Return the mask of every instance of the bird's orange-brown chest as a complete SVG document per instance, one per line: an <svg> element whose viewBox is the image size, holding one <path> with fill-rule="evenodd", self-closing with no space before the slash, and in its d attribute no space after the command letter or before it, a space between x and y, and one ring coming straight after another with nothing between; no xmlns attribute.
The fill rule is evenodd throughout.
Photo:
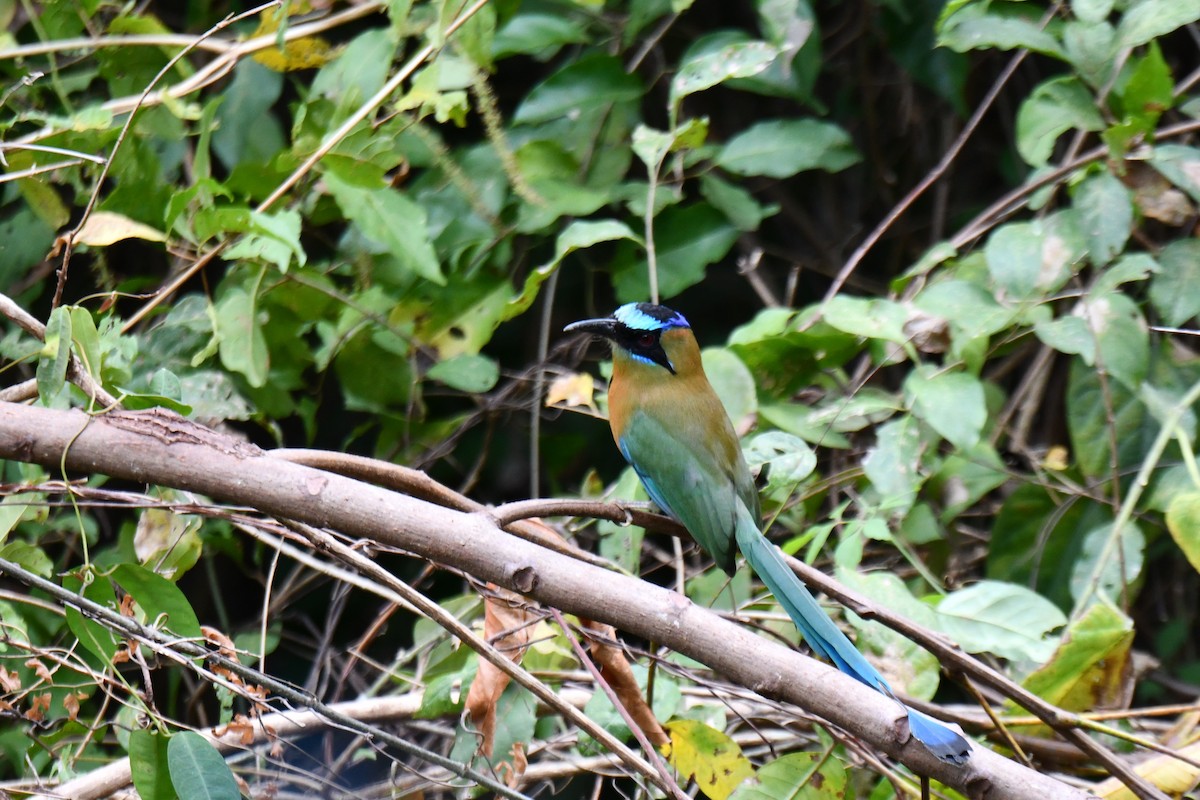
<svg viewBox="0 0 1200 800"><path fill-rule="evenodd" d="M663 333L661 343L675 369L674 373L657 364L646 363L617 348L613 352L613 374L608 394L610 422L614 438L620 447L625 430L638 414L647 414L677 435L676 439L694 451L707 451L720 463L733 463L740 458L740 447L725 409L704 373L698 346L690 330L676 327Z"/></svg>

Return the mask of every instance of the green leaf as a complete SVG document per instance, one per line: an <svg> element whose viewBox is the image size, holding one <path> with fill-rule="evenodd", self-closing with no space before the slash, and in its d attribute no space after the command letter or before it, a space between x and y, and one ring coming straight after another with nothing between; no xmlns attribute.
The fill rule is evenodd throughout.
<svg viewBox="0 0 1200 800"><path fill-rule="evenodd" d="M765 70L780 53L779 49L761 40L733 44L689 60L681 65L672 80L670 91L670 109L677 109L680 101L686 96L715 86L733 78L742 78L756 75Z"/></svg>
<svg viewBox="0 0 1200 800"><path fill-rule="evenodd" d="M632 574L637 574L640 569L642 554L642 544L645 532L644 528L634 525L624 525L607 520L598 520L596 524L599 537L599 551L601 555L617 564ZM612 501L627 500L644 501L648 499L637 475L632 468L625 468L617 479L604 494L605 499Z"/></svg>
<svg viewBox="0 0 1200 800"><path fill-rule="evenodd" d="M338 102L336 115L328 121L331 128L351 113L354 108L381 89L386 79L398 46L399 36L393 28L381 27L368 30L358 35L347 45L338 58L321 68L313 79L311 89L312 96L328 98Z"/></svg>
<svg viewBox="0 0 1200 800"><path fill-rule="evenodd" d="M168 746L168 761L172 785L180 797L190 800L241 800L242 796L235 778L228 765L213 745L201 735L190 731L182 731L171 736Z"/></svg>
<svg viewBox="0 0 1200 800"><path fill-rule="evenodd" d="M947 440L962 450L970 449L978 442L987 418L987 410L982 382L968 373L939 371L927 365L922 365L912 372L905 381L905 392L911 398L914 413Z"/></svg>
<svg viewBox="0 0 1200 800"><path fill-rule="evenodd" d="M1072 361L1067 388L1067 421L1073 455L1084 474L1090 477L1108 476L1112 468L1110 442L1115 442L1118 449L1116 464L1117 468L1126 468L1140 463L1152 438L1156 435L1158 426L1149 427L1146 407L1124 383L1111 381L1104 387L1096 370L1086 366L1081 358Z"/></svg>
<svg viewBox="0 0 1200 800"><path fill-rule="evenodd" d="M540 287L557 269L564 258L571 253L607 241L627 240L640 244L644 242L625 223L615 220L576 220L569 224L556 238L554 258L546 264L530 272L525 281L520 294L510 300L505 309L502 320L511 319L526 311L537 297Z"/></svg>
<svg viewBox="0 0 1200 800"><path fill-rule="evenodd" d="M1016 299L1040 298L1059 289L1070 279L1074 265L1083 257L1085 245L1082 233L1079 229L1075 212L1064 210L1043 220L1009 223L999 228L989 237L984 250L988 270L994 281Z"/></svg>
<svg viewBox="0 0 1200 800"><path fill-rule="evenodd" d="M51 312L46 324L41 355L37 364L36 375L39 397L43 404L47 404L61 392L64 386L69 363L72 334L72 318L68 307L61 306Z"/></svg>
<svg viewBox="0 0 1200 800"><path fill-rule="evenodd" d="M168 753L169 737L152 731L139 729L131 732L128 747L131 778L139 797L143 800L174 800L178 797L172 784L169 769Z"/></svg>
<svg viewBox="0 0 1200 800"><path fill-rule="evenodd" d="M977 283L964 280L943 280L928 285L912 300L915 306L929 314L939 316L947 320L959 336L968 340L989 336L1005 329L1012 324L1014 312L998 304L987 289Z"/></svg>
<svg viewBox="0 0 1200 800"><path fill-rule="evenodd" d="M789 119L759 122L733 137L719 152L714 160L717 165L737 175L762 175L778 178L789 177L801 171L819 168L829 172L837 172L859 161L860 157L845 130L834 124L812 119Z"/></svg>
<svg viewBox="0 0 1200 800"><path fill-rule="evenodd" d="M531 90L514 114L513 121L517 124L528 124L578 116L581 111L605 104L634 100L642 96L643 88L639 78L626 72L618 58L594 52L565 67Z"/></svg>
<svg viewBox="0 0 1200 800"><path fill-rule="evenodd" d="M76 609L69 605L64 608L64 614L69 628L83 647L96 657L106 666L111 665L118 647L117 639L110 630L91 618L85 617ZM62 581L63 588L76 593L110 610L117 610L117 601L112 585L107 577L98 574L91 568L82 568L76 573L70 573L63 576Z"/></svg>
<svg viewBox="0 0 1200 800"><path fill-rule="evenodd" d="M1103 19L1094 21L1083 21L1073 18L1065 23L1063 31L1063 44L1070 63L1089 85L1096 88L1104 85L1112 74L1116 52L1115 33L1113 26Z"/></svg>
<svg viewBox="0 0 1200 800"><path fill-rule="evenodd" d="M1190 238L1169 243L1159 252L1158 261L1160 271L1151 281L1149 295L1152 303L1167 325L1180 326L1200 314L1200 291L1195 290L1200 284L1200 241Z"/></svg>
<svg viewBox="0 0 1200 800"><path fill-rule="evenodd" d="M29 507L26 503L21 502L18 495L10 495L0 500L0 545L4 542L7 536L16 525Z"/></svg>
<svg viewBox="0 0 1200 800"><path fill-rule="evenodd" d="M841 759L828 757L821 753L798 752L785 755L763 765L753 778L743 783L731 796L730 800L831 800L850 796L849 773Z"/></svg>
<svg viewBox="0 0 1200 800"><path fill-rule="evenodd" d="M324 177L326 185L347 218L354 222L366 237L382 247L402 265L413 273L438 285L445 285L445 280L431 241L425 211L400 191L385 187L369 190L346 183L329 172Z"/></svg>
<svg viewBox="0 0 1200 800"><path fill-rule="evenodd" d="M1116 290L1097 296L1089 295L1082 303L1082 312L1096 340L1098 365L1134 390L1145 379L1148 368L1150 351L1148 330L1137 305L1126 295Z"/></svg>
<svg viewBox="0 0 1200 800"><path fill-rule="evenodd" d="M1193 568L1200 572L1200 491L1193 490L1176 495L1169 506L1166 516L1166 523L1172 537Z"/></svg>
<svg viewBox="0 0 1200 800"><path fill-rule="evenodd" d="M45 551L36 545L25 541L17 540L3 545L0 549L0 558L19 564L31 572L44 578L50 578L54 571L54 564ZM4 537L0 537L1 542Z"/></svg>
<svg viewBox="0 0 1200 800"><path fill-rule="evenodd" d="M1073 0L1070 4L1071 10L1075 17L1086 22L1096 22L1104 20L1111 14L1114 6L1114 0Z"/></svg>
<svg viewBox="0 0 1200 800"><path fill-rule="evenodd" d="M1122 252L1132 230L1134 216L1130 193L1121 182L1107 170L1087 178L1076 190L1074 204L1079 214L1079 222L1093 262L1096 266L1104 266Z"/></svg>
<svg viewBox="0 0 1200 800"><path fill-rule="evenodd" d="M1080 355L1088 365L1095 363L1096 342L1094 334L1082 316L1071 315L1051 320L1037 322L1034 327L1035 336L1046 345L1061 353Z"/></svg>
<svg viewBox="0 0 1200 800"><path fill-rule="evenodd" d="M906 344L910 338L904 327L910 313L901 305L893 301L881 299L869 299L839 295L826 302L821 308L822 317L832 328L869 339L878 339L899 344Z"/></svg>
<svg viewBox="0 0 1200 800"><path fill-rule="evenodd" d="M747 232L758 230L764 218L776 214L779 208L776 204L766 207L758 203L750 192L739 186L724 180L711 173L706 173L700 177L700 190L703 197L714 207L721 211L739 231Z"/></svg>
<svg viewBox="0 0 1200 800"><path fill-rule="evenodd" d="M1159 265L1152 257L1145 253L1135 252L1123 256L1109 266L1098 275L1090 291L1091 294L1100 295L1113 291L1125 283L1144 281L1152 275L1159 272Z"/></svg>
<svg viewBox="0 0 1200 800"><path fill-rule="evenodd" d="M1054 639L1047 638L1047 634L1066 624L1067 619L1061 610L1047 599L1025 587L1005 582L984 580L949 594L937 606L941 629L957 644L970 653L988 652L1003 658L1024 660L1042 663L1051 655L1057 643Z"/></svg>
<svg viewBox="0 0 1200 800"><path fill-rule="evenodd" d="M959 52L991 48L1006 50L1021 48L1064 59L1065 55L1057 39L1035 21L1016 16L987 13L988 5L983 3L972 3L954 11L948 5L939 26L937 44Z"/></svg>
<svg viewBox="0 0 1200 800"><path fill-rule="evenodd" d="M490 391L496 384L499 378L499 366L493 359L477 354L463 354L437 363L430 368L426 374L427 378L439 381L454 389L470 393L480 393Z"/></svg>
<svg viewBox="0 0 1200 800"><path fill-rule="evenodd" d="M269 356L262 326L257 318L256 296L241 286L234 286L223 293L214 308L214 333L219 345L220 360L225 368L242 374L250 385L257 388L266 385L269 369Z"/></svg>
<svg viewBox="0 0 1200 800"><path fill-rule="evenodd" d="M754 774L754 769L737 744L724 733L696 720L680 719L669 722L664 726L670 737L668 760L684 779L694 779L701 791L711 800L725 800L741 783Z"/></svg>
<svg viewBox="0 0 1200 800"><path fill-rule="evenodd" d="M139 564L123 563L114 568L112 577L137 603L145 613L148 623L157 627L165 627L177 635L198 640L202 635L199 622L192 607L176 584L153 571Z"/></svg>
<svg viewBox="0 0 1200 800"><path fill-rule="evenodd" d="M757 397L753 376L742 360L730 350L725 348L705 348L701 354L703 369L732 421L738 430L757 410Z"/></svg>
<svg viewBox="0 0 1200 800"><path fill-rule="evenodd" d="M1121 599L1126 588L1136 580L1141 572L1145 555L1145 537L1137 523L1128 521L1117 531L1114 522L1091 529L1085 536L1080 557L1074 564L1070 581L1071 594L1078 604L1098 596L1117 601Z"/></svg>
<svg viewBox="0 0 1200 800"><path fill-rule="evenodd" d="M1046 664L1031 674L1023 683L1024 687L1045 700L1068 711L1083 711L1117 702L1122 695L1134 632L1132 622L1120 611L1108 603L1102 602L1091 606L1084 615L1069 626L1057 650Z"/></svg>
<svg viewBox="0 0 1200 800"><path fill-rule="evenodd" d="M752 438L744 451L747 463L752 472L764 469L769 489L793 490L814 472L817 462L815 452L802 439L781 431L768 431Z"/></svg>
<svg viewBox="0 0 1200 800"><path fill-rule="evenodd" d="M1176 186L1185 191L1194 200L1200 201L1200 149L1181 145L1162 144L1154 147L1150 153L1149 161L1152 166Z"/></svg>
<svg viewBox="0 0 1200 800"><path fill-rule="evenodd" d="M988 578L1028 585L1061 607L1068 607L1071 602L1068 590L1070 571L1081 544L1082 532L1088 524L1084 518L1098 507L1076 502L1066 502L1034 484L1021 484L1005 499L996 516L987 557L986 574Z"/></svg>
<svg viewBox="0 0 1200 800"><path fill-rule="evenodd" d="M551 57L564 45L586 42L588 38L585 25L580 19L567 14L529 12L516 14L496 32L492 45L492 56L499 59L518 54L528 54L542 60Z"/></svg>
<svg viewBox="0 0 1200 800"><path fill-rule="evenodd" d="M299 212L288 210L273 213L265 213L252 210L249 215L248 225L245 234L222 252L222 258L228 261L241 259L260 260L272 264L282 273L286 273L293 260L300 267L308 260L300 241L302 222Z"/></svg>
<svg viewBox="0 0 1200 800"><path fill-rule="evenodd" d="M1097 108L1095 99L1083 83L1073 76L1063 76L1043 81L1022 104L1017 114L1017 150L1027 162L1036 167L1045 166L1053 153L1055 142L1063 133L1074 130L1099 131L1105 127L1104 121Z"/></svg>
<svg viewBox="0 0 1200 800"><path fill-rule="evenodd" d="M670 298L703 280L706 267L724 257L737 239L738 233L720 213L706 203L696 203L688 206L675 206L667 209L655 219L655 237L660 295L664 298ZM645 256L635 257L625 248L614 261L612 272L618 299L622 302L643 301L649 296L648 263Z"/></svg>
<svg viewBox="0 0 1200 800"><path fill-rule="evenodd" d="M1122 138L1117 141L1121 146L1122 153L1134 136L1143 136L1151 133L1163 113L1175 106L1175 88L1171 70L1163 57L1157 42L1152 42L1143 56L1133 58L1126 79L1116 87L1124 123L1116 127Z"/></svg>
<svg viewBox="0 0 1200 800"><path fill-rule="evenodd" d="M916 424L912 417L904 416L880 426L877 433L875 446L870 449L861 462L864 473L880 496L880 507L887 511L905 511L913 505L924 479L920 469L920 435Z"/></svg>
<svg viewBox="0 0 1200 800"><path fill-rule="evenodd" d="M240 59L234 70L234 78L222 95L223 99L216 116L217 125L211 136L212 150L230 170L244 162L266 163L285 147L285 138L277 118L269 112L280 96L283 86L283 75L268 68L251 59Z"/></svg>
<svg viewBox="0 0 1200 800"><path fill-rule="evenodd" d="M451 714L462 712L469 687L476 674L479 660L468 647L459 647L426 671L423 677L425 685L420 707L414 716L419 719L433 719Z"/></svg>
<svg viewBox="0 0 1200 800"><path fill-rule="evenodd" d="M1117 28L1117 43L1120 48L1133 48L1147 43L1177 29L1195 22L1200 18L1200 0L1141 0L1124 14Z"/></svg>

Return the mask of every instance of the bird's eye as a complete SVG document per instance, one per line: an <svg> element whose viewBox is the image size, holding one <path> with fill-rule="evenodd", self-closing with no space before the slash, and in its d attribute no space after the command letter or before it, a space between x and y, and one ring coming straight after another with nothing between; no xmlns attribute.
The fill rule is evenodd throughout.
<svg viewBox="0 0 1200 800"><path fill-rule="evenodd" d="M637 339L637 345L642 348L650 348L655 344L656 338L653 333L641 333Z"/></svg>

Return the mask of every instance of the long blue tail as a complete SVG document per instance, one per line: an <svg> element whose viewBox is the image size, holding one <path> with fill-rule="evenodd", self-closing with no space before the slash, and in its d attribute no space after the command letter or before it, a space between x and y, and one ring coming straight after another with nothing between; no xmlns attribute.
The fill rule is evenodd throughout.
<svg viewBox="0 0 1200 800"><path fill-rule="evenodd" d="M896 699L887 682L832 621L787 564L781 551L764 537L748 510L740 506L736 536L739 548L754 571L770 590L794 622L812 649L832 662L838 669L891 698ZM911 734L941 760L957 765L965 765L970 753L970 746L963 736L930 717L901 703L907 714Z"/></svg>

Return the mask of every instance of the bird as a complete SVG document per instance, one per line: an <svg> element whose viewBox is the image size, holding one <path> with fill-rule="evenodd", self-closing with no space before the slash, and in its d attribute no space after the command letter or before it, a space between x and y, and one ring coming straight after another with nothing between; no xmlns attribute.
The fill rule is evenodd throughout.
<svg viewBox="0 0 1200 800"><path fill-rule="evenodd" d="M594 334L612 343L612 375L608 392L609 423L616 445L639 478L653 504L687 529L701 548L730 576L735 572L738 551L780 603L813 650L843 672L899 703L905 710L912 735L942 761L961 766L969 759L970 746L964 736L899 700L878 670L866 659L834 623L787 564L781 551L762 533L759 496L729 416L705 374L697 341L686 318L675 310L652 303L626 303L606 318L580 320L565 327L566 332Z"/></svg>

